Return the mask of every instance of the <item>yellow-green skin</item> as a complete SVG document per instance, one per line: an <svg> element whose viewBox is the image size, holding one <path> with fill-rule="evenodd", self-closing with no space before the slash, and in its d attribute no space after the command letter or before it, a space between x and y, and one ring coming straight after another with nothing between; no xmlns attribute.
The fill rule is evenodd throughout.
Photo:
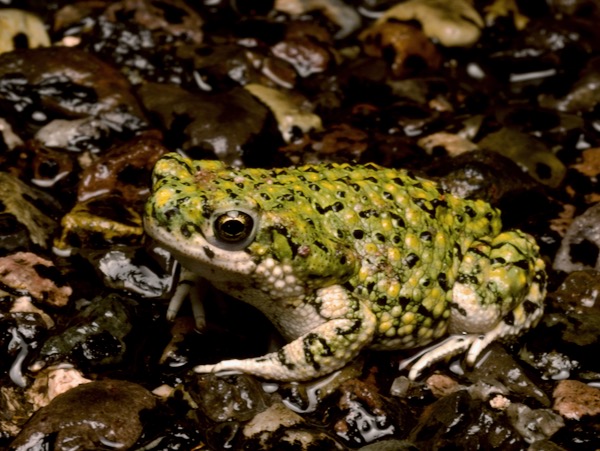
<svg viewBox="0 0 600 451"><path fill-rule="evenodd" d="M434 182L411 176L409 172L372 165L324 165L277 169L231 169L216 161L195 161L168 153L155 165L152 190L144 215L145 230L178 259L186 269L207 279L219 289L259 308L290 342L279 351L254 359L224 361L195 368L200 372L235 370L277 380L307 380L333 371L347 364L363 349L406 349L420 347L451 333L451 338L428 352L414 365L409 376L415 378L423 368L442 358L469 350L466 358L470 364L491 341L504 336L517 335L535 325L542 314L546 275L533 238L517 230L502 232L499 212L483 201L463 200L441 190ZM221 222L228 222L229 229L221 230Z"/></svg>

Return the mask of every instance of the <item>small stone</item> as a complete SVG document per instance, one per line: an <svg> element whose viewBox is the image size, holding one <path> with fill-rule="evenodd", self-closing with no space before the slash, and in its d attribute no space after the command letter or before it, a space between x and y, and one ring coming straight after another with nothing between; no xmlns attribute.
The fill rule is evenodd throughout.
<svg viewBox="0 0 600 451"><path fill-rule="evenodd" d="M20 252L4 257L0 257L0 282L6 287L20 293L26 293L39 302L58 307L63 307L67 304L72 291L59 271L52 262L30 252Z"/></svg>
<svg viewBox="0 0 600 451"><path fill-rule="evenodd" d="M103 449L108 446L111 448L128 449L136 442L143 430L139 415L142 410L155 407L155 400L149 392L138 384L125 381L111 380L103 380L80 385L56 397L46 406L36 412L11 444L11 449L15 451L23 451L42 448L49 446L56 451L64 451L76 449L82 451Z"/></svg>
<svg viewBox="0 0 600 451"><path fill-rule="evenodd" d="M553 392L553 396L554 400L553 409L559 413L562 417L572 420L580 420L585 416L596 416L600 414L600 388L590 386L578 381L572 380L563 380L558 383Z"/></svg>

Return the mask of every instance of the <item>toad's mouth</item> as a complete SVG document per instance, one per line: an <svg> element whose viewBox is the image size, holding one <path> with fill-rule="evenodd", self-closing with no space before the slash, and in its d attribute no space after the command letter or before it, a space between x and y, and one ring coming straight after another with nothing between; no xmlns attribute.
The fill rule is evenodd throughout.
<svg viewBox="0 0 600 451"><path fill-rule="evenodd" d="M202 234L198 233L190 237L185 237L176 230L169 230L160 226L157 220L147 216L144 220L144 230L164 248L169 251L178 262L194 273L210 280L226 278L235 275L242 275L252 274L256 268L256 264L249 253L243 250L229 250L210 244Z"/></svg>

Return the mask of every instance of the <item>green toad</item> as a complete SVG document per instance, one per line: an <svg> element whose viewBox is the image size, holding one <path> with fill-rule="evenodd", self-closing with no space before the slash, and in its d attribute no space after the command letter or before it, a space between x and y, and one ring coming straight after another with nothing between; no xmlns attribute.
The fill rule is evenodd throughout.
<svg viewBox="0 0 600 451"><path fill-rule="evenodd" d="M415 379L421 370L436 361L467 351L467 362L471 364L488 344L498 338L519 334L535 325L542 315L546 275L534 238L517 230L501 231L500 213L485 202L461 199L439 189L434 182L411 176L408 172L369 164L362 166L333 164L277 169L231 169L216 161L194 161L172 153L161 158L154 169L152 194L146 206L145 225L147 232L173 254L186 269L209 280L217 288L259 308L289 342L281 350L254 359L224 361L196 367L197 372L241 371L276 380L305 380L327 374L345 365L364 348L383 350L419 348L449 334L449 338L426 352L413 366L408 376Z"/></svg>

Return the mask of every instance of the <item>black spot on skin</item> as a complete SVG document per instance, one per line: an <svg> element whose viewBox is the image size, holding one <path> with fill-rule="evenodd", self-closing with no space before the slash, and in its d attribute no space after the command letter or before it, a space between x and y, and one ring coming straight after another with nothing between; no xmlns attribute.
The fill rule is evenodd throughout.
<svg viewBox="0 0 600 451"><path fill-rule="evenodd" d="M428 318L431 317L431 311L421 304L420 304L417 309L417 311L416 313L420 315L424 318Z"/></svg>
<svg viewBox="0 0 600 451"><path fill-rule="evenodd" d="M312 183L308 185L310 190L317 192L321 189L319 185Z"/></svg>
<svg viewBox="0 0 600 451"><path fill-rule="evenodd" d="M341 256L339 260L339 263L343 265L345 265L347 263L347 259L346 256Z"/></svg>
<svg viewBox="0 0 600 451"><path fill-rule="evenodd" d="M492 221L492 220L494 216L491 212L488 212L485 216L485 217L488 221Z"/></svg>
<svg viewBox="0 0 600 451"><path fill-rule="evenodd" d="M524 270L529 270L529 264L528 260L524 259L511 263L515 266Z"/></svg>
<svg viewBox="0 0 600 451"><path fill-rule="evenodd" d="M395 303L398 305L403 307L404 308L408 306L411 302L411 300L407 297L403 296L399 296L401 297L396 298Z"/></svg>
<svg viewBox="0 0 600 451"><path fill-rule="evenodd" d="M396 227L405 229L405 223L403 218L398 215L394 213L390 213L390 217L396 221Z"/></svg>
<svg viewBox="0 0 600 451"><path fill-rule="evenodd" d="M442 199L433 199L431 202L432 205L435 210L438 207L448 208L448 202Z"/></svg>
<svg viewBox="0 0 600 451"><path fill-rule="evenodd" d="M531 315L539 309L539 305L535 303L528 300L525 300L522 305L527 314Z"/></svg>
<svg viewBox="0 0 600 451"><path fill-rule="evenodd" d="M405 257L404 262L409 269L414 267L417 263L419 260L419 258L416 254L412 253Z"/></svg>
<svg viewBox="0 0 600 451"><path fill-rule="evenodd" d="M335 203L331 205L331 209L335 212L338 212L344 209L344 207L343 203L339 202L335 202Z"/></svg>
<svg viewBox="0 0 600 451"><path fill-rule="evenodd" d="M244 189L244 184L240 182L235 184L237 185L236 186L241 189Z"/></svg>
<svg viewBox="0 0 600 451"><path fill-rule="evenodd" d="M263 199L269 201L267 200L271 200L271 197L266 193L262 193L260 194Z"/></svg>
<svg viewBox="0 0 600 451"><path fill-rule="evenodd" d="M398 177L394 178L393 177L392 181L399 186L403 186L405 185L402 179Z"/></svg>
<svg viewBox="0 0 600 451"><path fill-rule="evenodd" d="M292 363L288 361L287 356L285 352L282 347L277 353L277 357L280 363L285 367L290 370L291 370L295 369L295 365Z"/></svg>
<svg viewBox="0 0 600 451"><path fill-rule="evenodd" d="M474 247L473 248L469 248L468 252L479 256L483 258L487 258L487 254L479 249Z"/></svg>
<svg viewBox="0 0 600 451"><path fill-rule="evenodd" d="M459 274L456 280L458 283L465 284L478 285L479 282L476 277L477 276L464 274Z"/></svg>
<svg viewBox="0 0 600 451"><path fill-rule="evenodd" d="M429 207L428 204L427 200L420 198L417 198L413 199L415 204L422 210L428 214L432 219L435 218L435 207Z"/></svg>
<svg viewBox="0 0 600 451"><path fill-rule="evenodd" d="M372 163L366 163L364 166L364 168L371 170L379 170L379 168L375 165Z"/></svg>
<svg viewBox="0 0 600 451"><path fill-rule="evenodd" d="M306 172L315 173L319 173L319 169L318 171L315 167L312 166L307 167L304 171Z"/></svg>
<svg viewBox="0 0 600 451"><path fill-rule="evenodd" d="M384 235L380 233L376 233L375 236L375 237L379 242L384 243L385 241L385 237Z"/></svg>
<svg viewBox="0 0 600 451"><path fill-rule="evenodd" d="M329 253L329 250L322 242L318 241L314 241L314 245L315 245L320 248L323 252L328 253Z"/></svg>
<svg viewBox="0 0 600 451"><path fill-rule="evenodd" d="M506 262L506 260L505 259L501 257L496 257L498 258L491 259L491 263L494 264L505 264Z"/></svg>
<svg viewBox="0 0 600 451"><path fill-rule="evenodd" d="M448 291L447 277L445 273L439 273L437 279L439 285L444 291Z"/></svg>
<svg viewBox="0 0 600 451"><path fill-rule="evenodd" d="M345 329L337 328L336 329L336 333L339 335L344 336L354 334L358 332L361 329L362 325L362 321L359 319L357 319L353 321L351 326Z"/></svg>
<svg viewBox="0 0 600 451"><path fill-rule="evenodd" d="M337 229L336 232L336 236L341 239L343 239L345 235L344 233L341 229Z"/></svg>
<svg viewBox="0 0 600 451"><path fill-rule="evenodd" d="M465 212L470 218L474 218L476 216L476 212L474 211L472 207L468 206L465 207Z"/></svg>
<svg viewBox="0 0 600 451"><path fill-rule="evenodd" d="M345 198L346 196L346 192L341 190L336 192L336 196L340 198Z"/></svg>
<svg viewBox="0 0 600 451"><path fill-rule="evenodd" d="M431 284L431 280L428 278L426 278L422 280L421 283L422 286L427 287Z"/></svg>
<svg viewBox="0 0 600 451"><path fill-rule="evenodd" d="M401 242L401 238L397 235L394 235L391 240L392 240L393 245L394 244L399 244Z"/></svg>
<svg viewBox="0 0 600 451"><path fill-rule="evenodd" d="M371 176L364 178L365 181L369 181L373 183L377 183L379 182L375 177Z"/></svg>
<svg viewBox="0 0 600 451"><path fill-rule="evenodd" d="M387 200L393 200L393 195L390 193L386 191L384 192L383 193L383 197Z"/></svg>
<svg viewBox="0 0 600 451"><path fill-rule="evenodd" d="M355 183L352 183L349 185L355 192L359 192L360 191L360 187L359 185Z"/></svg>
<svg viewBox="0 0 600 451"><path fill-rule="evenodd" d="M432 240L432 235L431 233L426 231L427 232L422 232L420 235L420 239L425 242L431 242Z"/></svg>
<svg viewBox="0 0 600 451"><path fill-rule="evenodd" d="M514 325L515 319L513 312L509 312L503 319L504 322L509 325L512 326Z"/></svg>
<svg viewBox="0 0 600 451"><path fill-rule="evenodd" d="M187 226L190 224L182 224L180 228L180 232L183 237L187 238L191 237L192 234L189 227Z"/></svg>
<svg viewBox="0 0 600 451"><path fill-rule="evenodd" d="M303 346L305 358L306 362L312 365L312 366L316 371L320 370L321 366L315 359L316 356L313 353L311 349L314 343L318 342L322 346L321 356L329 356L333 355L331 350L329 346L325 340L317 334L313 333L309 333L304 337L303 342Z"/></svg>
<svg viewBox="0 0 600 451"><path fill-rule="evenodd" d="M364 231L359 229L355 229L353 232L353 237L356 239L362 239L364 236Z"/></svg>
<svg viewBox="0 0 600 451"><path fill-rule="evenodd" d="M215 255L214 252L209 247L205 246L204 245L203 250L205 254L209 259L213 259Z"/></svg>
<svg viewBox="0 0 600 451"><path fill-rule="evenodd" d="M388 301L387 297L384 296L377 298L376 302L378 305L383 306L387 305Z"/></svg>
<svg viewBox="0 0 600 451"><path fill-rule="evenodd" d="M449 305L451 309L459 313L461 316L466 317L467 315L467 313L465 309L461 307L457 304L453 302L450 302Z"/></svg>
<svg viewBox="0 0 600 451"><path fill-rule="evenodd" d="M456 254L456 258L461 262L464 257L462 250L458 244L455 244L454 246L454 250ZM450 256L451 258L453 257L451 256Z"/></svg>
<svg viewBox="0 0 600 451"><path fill-rule="evenodd" d="M277 198L279 201L286 202L293 202L295 201L295 197L293 194L289 193L282 195Z"/></svg>

